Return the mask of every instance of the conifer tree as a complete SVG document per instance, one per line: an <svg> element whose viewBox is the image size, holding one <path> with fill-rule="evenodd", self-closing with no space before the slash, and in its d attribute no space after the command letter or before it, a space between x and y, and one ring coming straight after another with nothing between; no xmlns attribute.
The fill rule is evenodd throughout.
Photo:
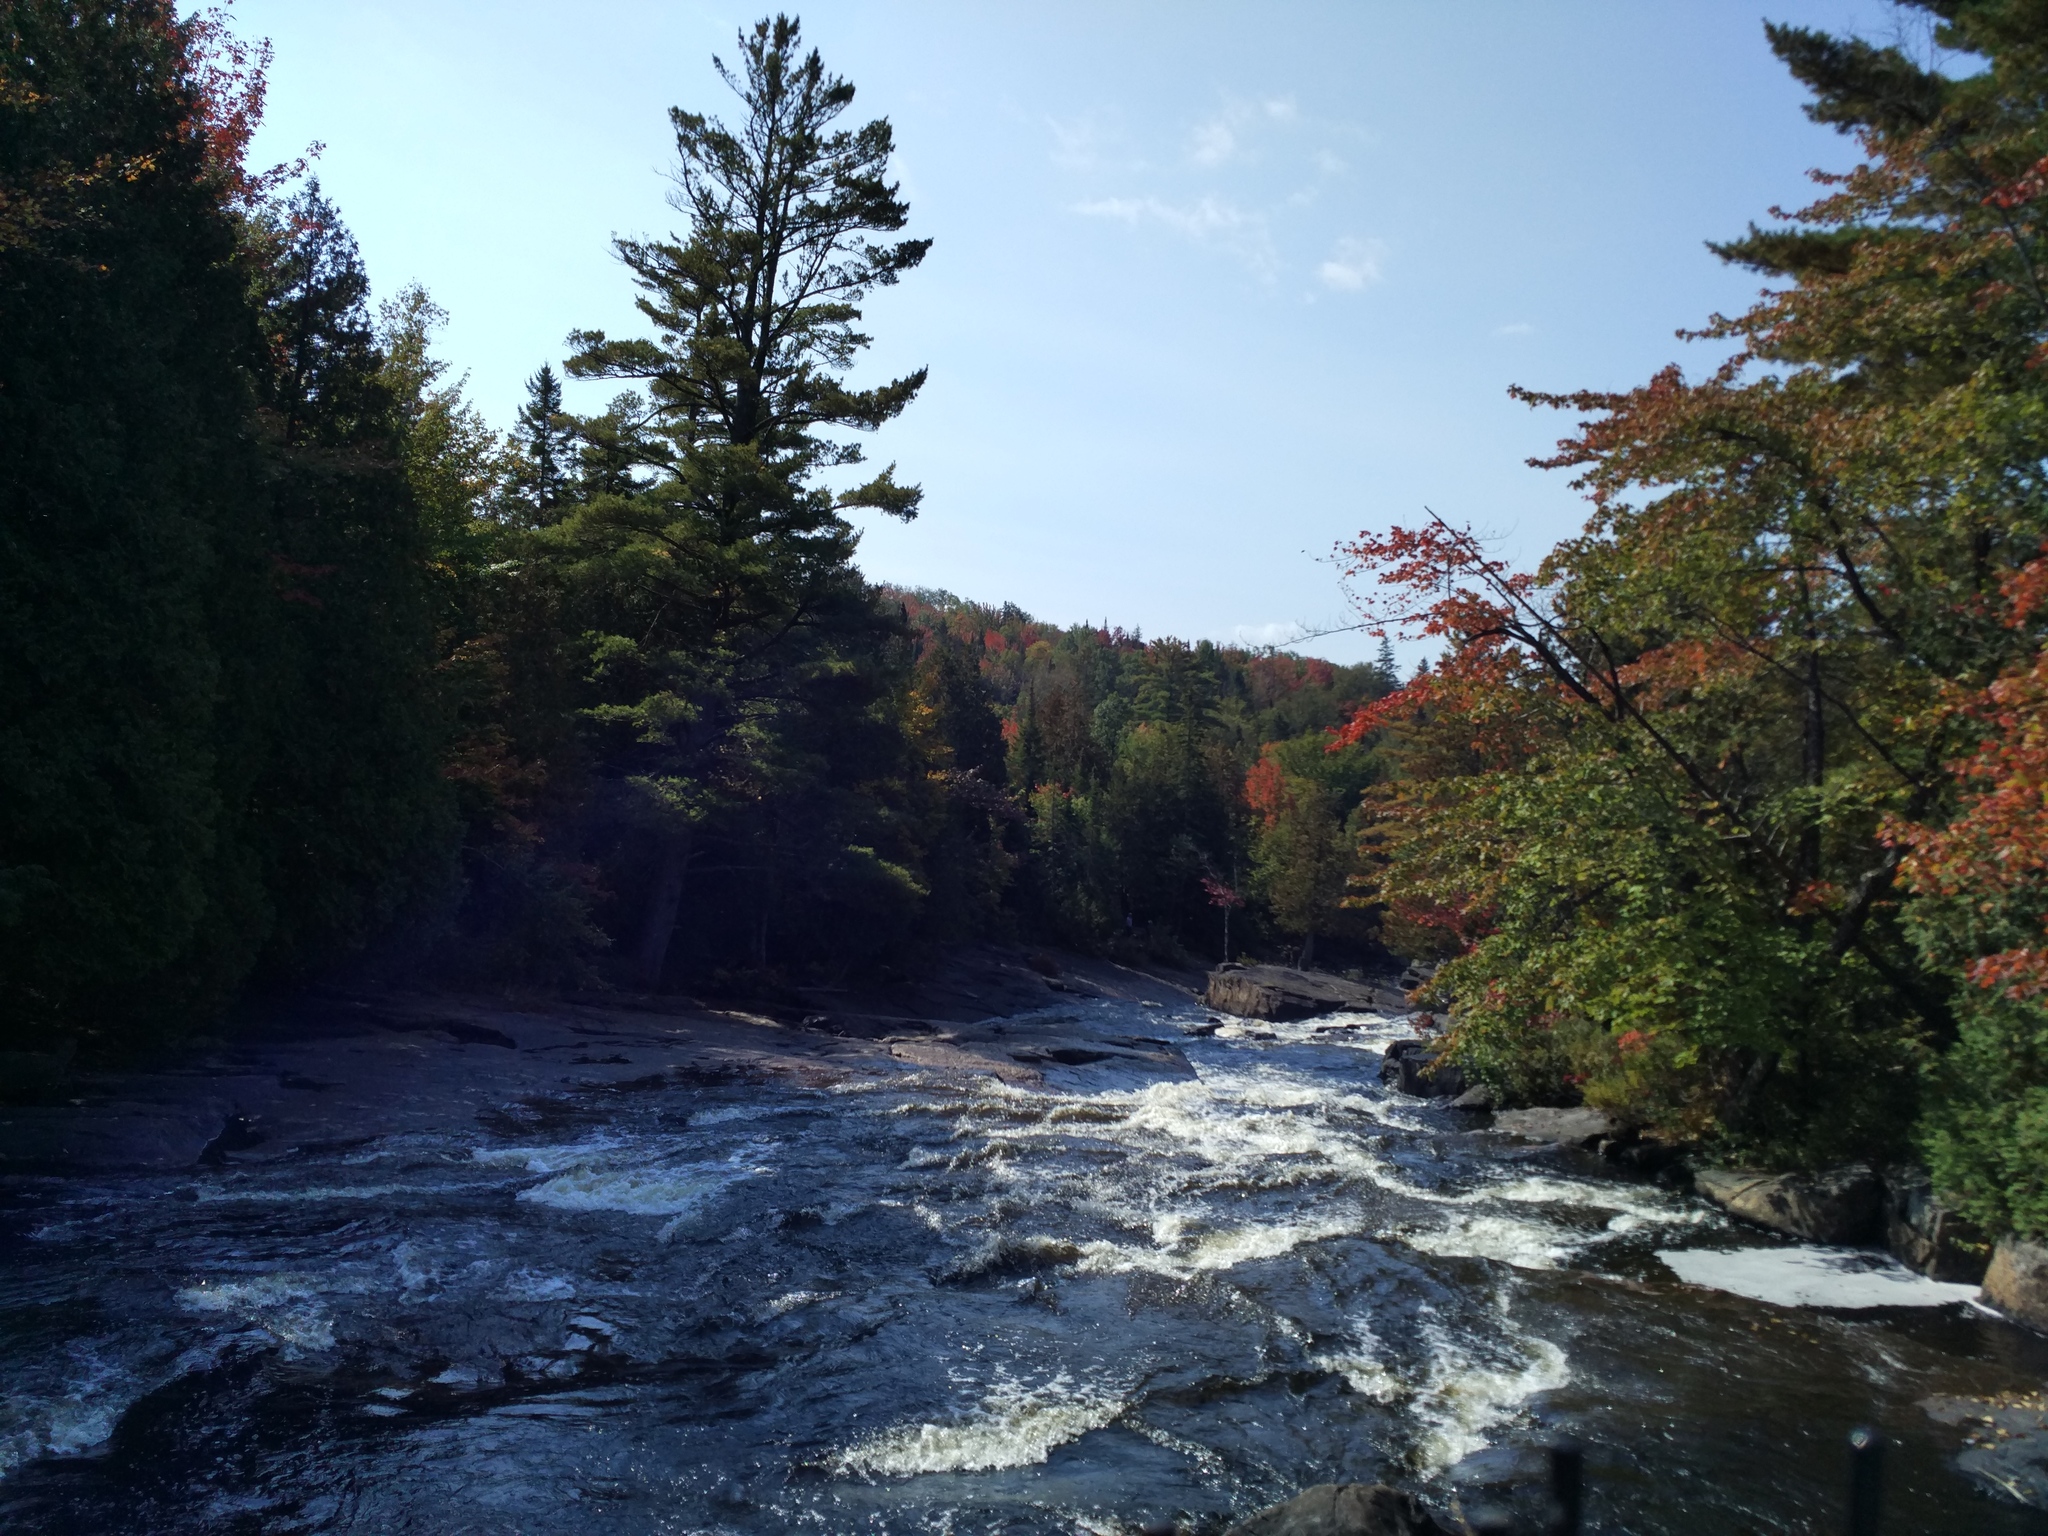
<svg viewBox="0 0 2048 1536"><path fill-rule="evenodd" d="M616 249L641 291L637 305L658 332L654 339L576 332L570 374L643 383L651 415L639 433L651 483L592 502L565 525L561 542L586 584L616 606L592 657L603 696L592 716L615 733L608 759L641 802L661 853L651 874L638 950L640 978L650 987L661 979L696 825L770 761L775 718L828 670L835 642L867 647L898 621L881 613L851 564L856 537L843 512L857 506L911 518L920 493L884 473L836 497L816 483L819 472L860 462L859 443L825 437L822 429L873 430L903 411L924 382L924 370L870 389L848 388L844 375L869 339L857 329L862 298L921 262L928 240L877 240L904 227L908 211L886 174L894 140L886 119L851 130L836 126L855 90L801 48L797 21L780 15L741 34L738 70L714 61L746 113L738 128L680 108L671 113L680 163L672 205L689 220L687 233L665 240L620 239Z"/></svg>
<svg viewBox="0 0 2048 1536"><path fill-rule="evenodd" d="M515 474L515 490L530 506L538 522L554 521L568 490L576 430L565 413L561 382L548 363L527 380L528 399L519 409L514 437L520 455Z"/></svg>

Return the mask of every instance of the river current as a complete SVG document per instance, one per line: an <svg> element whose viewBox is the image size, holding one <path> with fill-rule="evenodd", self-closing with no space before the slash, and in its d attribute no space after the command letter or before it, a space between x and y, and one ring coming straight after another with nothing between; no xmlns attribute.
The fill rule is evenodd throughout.
<svg viewBox="0 0 2048 1536"><path fill-rule="evenodd" d="M1619 1177L1590 1155L1510 1147L1449 1111L1382 1090L1379 1050L1400 1026L1366 1014L1181 1038L1200 1013L1099 1001L1066 1009L1080 1025L1180 1044L1195 1075L1138 1074L1110 1062L1049 1069L1045 1088L913 1070L824 1081L673 1073L656 1085L515 1102L463 1129L305 1150L291 1159L178 1176L16 1181L0 1200L0 1529L49 1532L620 1532L1130 1532L1151 1521L1204 1532L1317 1481L1391 1480L1438 1504L1529 1506L1547 1441L1567 1434L1587 1445L1591 1526L1637 1534L1838 1530L1850 1427L1872 1422L1891 1438L1887 1532L2048 1533L2048 1473L1973 1443L1972 1406L2039 1397L2048 1348L1946 1288L1869 1255L1809 1249L1731 1225L1694 1198Z"/></svg>

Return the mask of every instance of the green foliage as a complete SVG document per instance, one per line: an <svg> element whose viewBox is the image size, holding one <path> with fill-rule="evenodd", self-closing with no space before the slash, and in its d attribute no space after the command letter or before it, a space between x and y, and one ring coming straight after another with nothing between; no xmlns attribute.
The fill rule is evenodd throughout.
<svg viewBox="0 0 2048 1536"><path fill-rule="evenodd" d="M438 726L420 685L430 656L413 503L393 461L390 410L353 246L314 186L287 205L270 203L239 161L261 72L205 22L179 23L165 6L21 0L0 22L0 430L0 791L0 1002L10 1034L82 1031L105 1040L171 1029L220 1004L259 963L284 972L360 945L431 872L448 827L437 768Z"/></svg>
<svg viewBox="0 0 2048 1536"><path fill-rule="evenodd" d="M2039 261L2048 145L2037 5L1987 0L1935 7L1943 41L1986 67L1945 76L1893 49L1774 27L1772 45L1815 94L1812 116L1856 134L1868 161L1786 222L1716 248L1779 281L1752 310L1709 327L1738 352L1703 381L1666 369L1638 390L1522 397L1582 418L1549 465L1574 470L1593 515L1532 577L1512 573L1448 525L1362 535L1352 553L1397 592L1375 615L1445 639L1442 663L1349 732L1381 740L1403 776L1370 794L1371 891L1413 932L1433 930L1450 959L1433 982L1469 1068L1521 1098L1583 1097L1736 1156L1792 1165L1911 1154L1916 1123L1941 1185L1996 1228L2038 1229L2043 1203L2019 1170L2036 1157L2045 1013L2022 993L2039 937L2038 780L2024 742L2038 739L2040 609L2009 601L2048 537L2048 395L2039 366L2048 329ZM1942 832L1973 799L1951 766L1999 731L2012 751L1983 770L2025 809L1958 839Z"/></svg>

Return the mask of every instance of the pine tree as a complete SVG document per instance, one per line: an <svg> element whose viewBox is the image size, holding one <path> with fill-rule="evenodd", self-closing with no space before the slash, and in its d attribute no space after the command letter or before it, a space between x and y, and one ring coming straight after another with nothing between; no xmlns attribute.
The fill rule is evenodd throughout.
<svg viewBox="0 0 2048 1536"><path fill-rule="evenodd" d="M572 376L644 382L651 414L637 438L651 481L583 508L564 526L562 544L581 569L580 580L615 606L594 654L604 696L592 716L612 729L607 759L641 802L660 855L651 874L638 952L641 981L659 982L678 911L694 830L722 801L754 793L774 757L773 727L805 687L831 673L835 645L873 653L901 619L881 612L851 563L856 537L843 512L856 506L911 518L920 495L888 471L836 498L816 483L817 472L860 462L859 444L822 436L821 429L873 430L903 411L925 381L923 370L870 390L848 389L843 374L869 339L856 328L863 296L921 262L928 240L876 241L904 227L908 210L885 175L894 142L886 119L851 130L835 127L855 91L801 48L797 22L778 16L741 35L738 71L713 61L746 110L740 129L680 108L671 113L680 163L674 206L690 221L686 236L616 243L659 339L614 339L596 331L573 334Z"/></svg>
<svg viewBox="0 0 2048 1536"><path fill-rule="evenodd" d="M567 494L576 436L574 425L565 413L561 384L550 364L546 364L527 380L528 398L519 411L513 436L519 453L515 477L515 493L530 506L536 522L553 522Z"/></svg>

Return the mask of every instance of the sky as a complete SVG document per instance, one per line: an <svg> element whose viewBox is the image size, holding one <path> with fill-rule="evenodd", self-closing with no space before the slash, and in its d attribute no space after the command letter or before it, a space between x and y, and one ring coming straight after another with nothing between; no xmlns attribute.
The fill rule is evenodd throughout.
<svg viewBox="0 0 2048 1536"><path fill-rule="evenodd" d="M1765 45L1764 17L1888 40L1913 32L1882 0L1483 0L1171 0L827 0L800 8L805 37L859 92L848 119L890 118L912 233L936 242L922 267L868 302L862 383L930 367L922 396L866 446L927 494L914 523L864 517L860 564L873 579L1018 605L1036 617L1364 659L1378 643L1356 630L1330 553L1339 539L1436 514L1483 531L1508 558L1529 564L1582 524L1584 508L1561 474L1528 468L1571 424L1511 400L1506 389L1627 388L1673 361L1698 374L1720 354L1675 332L1748 305L1760 283L1705 248L1815 194L1806 172L1854 164L1855 144L1803 117L1802 94ZM275 47L259 163L292 158L318 140L317 175L355 233L379 295L421 282L451 316L437 348L494 426L509 427L533 371L561 359L572 327L645 334L610 239L673 232L671 105L734 118L737 106L711 65L755 13L695 0L347 0L237 0L232 24ZM601 410L608 387L571 384L571 409Z"/></svg>

